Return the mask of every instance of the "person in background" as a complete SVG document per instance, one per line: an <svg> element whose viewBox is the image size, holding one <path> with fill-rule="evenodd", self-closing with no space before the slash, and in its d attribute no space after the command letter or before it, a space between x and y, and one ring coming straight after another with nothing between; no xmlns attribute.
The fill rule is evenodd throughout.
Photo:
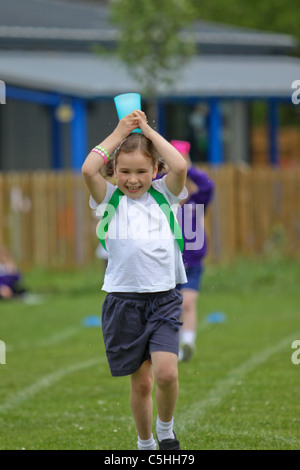
<svg viewBox="0 0 300 470"><path fill-rule="evenodd" d="M190 147L190 143L185 141L171 141L171 144L184 156L188 167L186 185L188 192L188 198L181 203L181 208L182 212L181 217L184 224L183 229L183 233L185 240L185 248L183 252L183 259L186 270L188 282L185 284L177 286L183 296L182 315L181 320L183 324L181 331L181 336L179 357L179 361L189 361L194 353L197 330L197 302L201 285L201 281L203 270L203 260L207 252L207 242L205 234L202 246L195 249L188 249L187 247L191 240L187 240L184 228L184 226L195 227L204 220L196 220L196 205L201 203L204 207L204 213L213 196L214 188L214 184L206 173L193 166L189 155Z"/></svg>
<svg viewBox="0 0 300 470"><path fill-rule="evenodd" d="M21 296L27 292L21 284L21 273L17 267L9 251L6 247L0 247L0 299L10 299Z"/></svg>

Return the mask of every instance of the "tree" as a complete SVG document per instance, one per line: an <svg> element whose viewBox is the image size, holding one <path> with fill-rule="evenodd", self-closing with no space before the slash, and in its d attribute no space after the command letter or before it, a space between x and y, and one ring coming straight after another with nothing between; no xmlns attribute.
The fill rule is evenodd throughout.
<svg viewBox="0 0 300 470"><path fill-rule="evenodd" d="M288 4L285 0L253 0L249 1L241 0L194 0L195 16L199 19L218 22L242 27L255 29L292 35L300 41L299 23L300 9L300 4L298 0L289 0ZM297 54L300 55L300 49L298 46Z"/></svg>
<svg viewBox="0 0 300 470"><path fill-rule="evenodd" d="M144 92L149 98L156 95L160 83L171 84L175 77L177 71L192 54L196 50L190 27L194 18L194 11L192 5L192 0L114 0L111 4L111 21L117 25L120 31L120 37L117 48L117 55L126 65L131 75L143 85Z"/></svg>

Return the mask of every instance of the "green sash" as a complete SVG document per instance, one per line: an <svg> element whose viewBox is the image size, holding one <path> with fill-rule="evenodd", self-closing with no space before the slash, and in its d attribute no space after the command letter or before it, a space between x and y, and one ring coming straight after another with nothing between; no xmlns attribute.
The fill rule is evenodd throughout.
<svg viewBox="0 0 300 470"><path fill-rule="evenodd" d="M184 241L181 229L178 223L175 218L174 214L171 208L169 203L163 194L156 190L151 186L148 191L158 204L165 215L170 225L170 227L178 243L179 247L182 253L184 247ZM97 234L99 240L103 247L107 251L105 240L109 225L116 211L119 204L121 198L124 194L118 187L114 192L108 204L109 210L107 208L102 218L98 227Z"/></svg>

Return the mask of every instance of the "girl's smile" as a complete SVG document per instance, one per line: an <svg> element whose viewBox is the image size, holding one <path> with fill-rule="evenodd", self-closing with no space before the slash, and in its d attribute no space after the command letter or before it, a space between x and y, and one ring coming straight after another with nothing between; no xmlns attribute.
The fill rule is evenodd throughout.
<svg viewBox="0 0 300 470"><path fill-rule="evenodd" d="M143 186L131 187L127 185L126 184L126 188L127 188L129 192L134 194L138 192L142 187Z"/></svg>

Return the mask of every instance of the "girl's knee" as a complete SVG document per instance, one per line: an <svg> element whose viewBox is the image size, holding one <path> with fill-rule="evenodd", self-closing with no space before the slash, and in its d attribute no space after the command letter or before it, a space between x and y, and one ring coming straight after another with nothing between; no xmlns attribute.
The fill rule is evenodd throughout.
<svg viewBox="0 0 300 470"><path fill-rule="evenodd" d="M160 387L167 387L172 385L178 381L178 375L175 371L165 370L166 371L161 371L161 373L157 375L156 380L157 385Z"/></svg>
<svg viewBox="0 0 300 470"><path fill-rule="evenodd" d="M151 368L146 369L148 368L144 367L146 368L141 368L141 370L131 376L131 388L132 392L141 396L145 396L151 394L153 389L154 382L153 373Z"/></svg>
<svg viewBox="0 0 300 470"><path fill-rule="evenodd" d="M131 384L132 391L136 394L140 395L141 396L145 396L151 394L153 389L153 379L149 377L147 378L143 378Z"/></svg>
<svg viewBox="0 0 300 470"><path fill-rule="evenodd" d="M167 387L171 385L172 385L178 381L178 373L177 362L176 364L172 364L165 362L167 363L161 363L156 369L155 374L155 378L156 382L159 387Z"/></svg>

